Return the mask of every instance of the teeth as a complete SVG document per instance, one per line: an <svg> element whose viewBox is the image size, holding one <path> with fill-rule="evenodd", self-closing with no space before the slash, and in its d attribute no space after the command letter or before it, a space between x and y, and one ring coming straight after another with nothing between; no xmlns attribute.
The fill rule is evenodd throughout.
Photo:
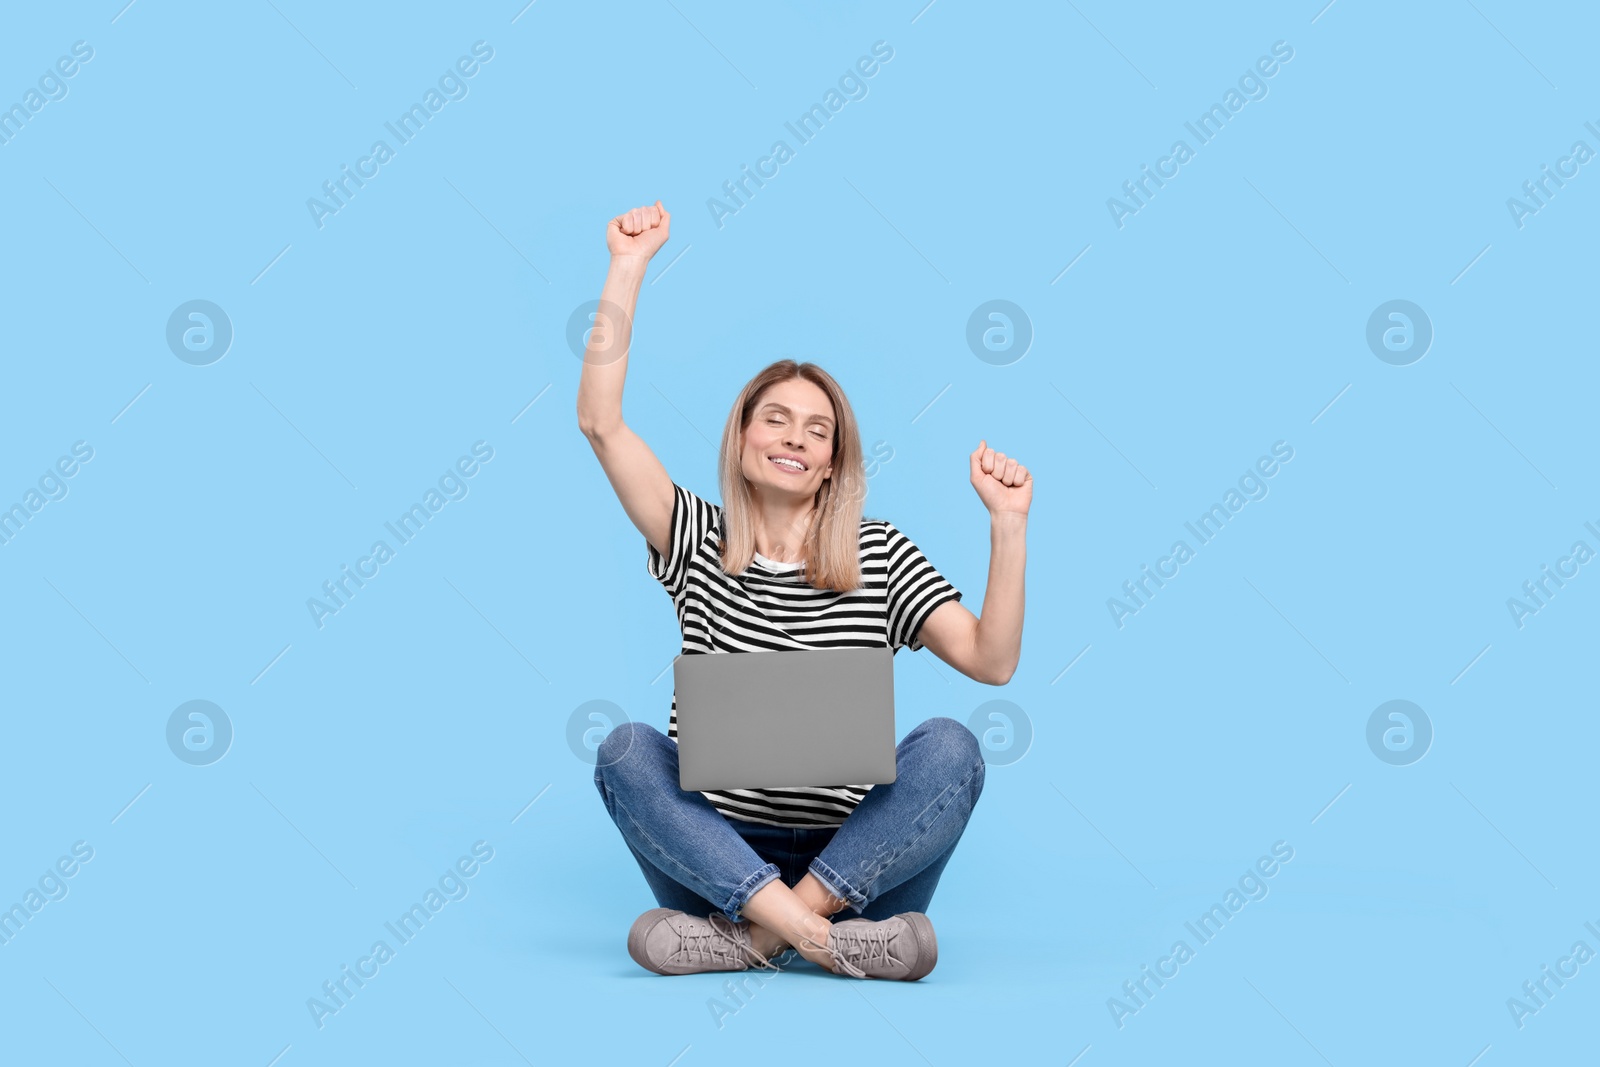
<svg viewBox="0 0 1600 1067"><path fill-rule="evenodd" d="M779 458L775 458L771 461L778 464L784 465L796 470L805 470L803 466L790 460Z"/></svg>

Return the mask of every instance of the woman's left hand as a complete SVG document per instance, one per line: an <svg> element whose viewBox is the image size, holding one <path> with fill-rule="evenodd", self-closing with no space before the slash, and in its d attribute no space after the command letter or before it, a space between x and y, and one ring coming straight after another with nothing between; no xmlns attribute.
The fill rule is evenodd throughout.
<svg viewBox="0 0 1600 1067"><path fill-rule="evenodd" d="M975 490L992 515L1008 512L1026 515L1031 503L1033 481L1028 469L1013 458L988 447L984 439L970 456L971 478Z"/></svg>

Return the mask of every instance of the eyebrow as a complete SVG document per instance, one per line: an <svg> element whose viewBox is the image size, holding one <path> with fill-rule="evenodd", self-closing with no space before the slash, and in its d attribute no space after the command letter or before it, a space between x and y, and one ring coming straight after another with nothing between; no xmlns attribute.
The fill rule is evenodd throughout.
<svg viewBox="0 0 1600 1067"><path fill-rule="evenodd" d="M772 401L764 405L762 410L766 410L771 408L775 408L789 415L793 415L792 409L778 402ZM820 414L813 414L809 421L820 421L832 425L834 420L827 416Z"/></svg>

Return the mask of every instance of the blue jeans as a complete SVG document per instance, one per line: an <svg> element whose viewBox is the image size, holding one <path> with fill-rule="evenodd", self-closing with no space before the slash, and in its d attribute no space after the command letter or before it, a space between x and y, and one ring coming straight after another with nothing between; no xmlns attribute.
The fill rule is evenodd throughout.
<svg viewBox="0 0 1600 1067"><path fill-rule="evenodd" d="M965 725L949 717L934 717L914 728L896 747L896 782L875 785L839 827L782 828L724 817L701 792L680 789L677 744L652 726L626 721L611 731L598 748L594 780L608 811L633 854L660 906L704 917L717 910L736 923L751 895L779 876L792 888L808 871L860 917L877 920L906 912L925 912L983 788L986 768L975 737Z"/></svg>

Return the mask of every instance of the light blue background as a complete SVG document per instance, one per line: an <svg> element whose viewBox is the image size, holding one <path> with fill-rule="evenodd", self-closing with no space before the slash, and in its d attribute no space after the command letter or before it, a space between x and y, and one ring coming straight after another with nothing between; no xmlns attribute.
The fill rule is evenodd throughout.
<svg viewBox="0 0 1600 1067"><path fill-rule="evenodd" d="M1594 454L1594 245L1600 165L1592 162L1519 229L1505 203L1600 121L1590 8L1503 2L1172 5L742 4L347 6L280 0L217 5L110 2L14 8L0 39L0 102L15 101L79 39L95 56L0 152L6 228L0 503L11 504L80 439L95 455L0 553L7 767L0 903L14 902L80 839L95 855L0 953L5 1060L82 1064L753 1063L1183 1062L1541 1064L1592 1052L1600 962L1592 962L1519 1030L1505 1004L1600 922L1594 826L1596 564L1518 629L1505 603L1600 521ZM734 394L768 360L814 359L840 378L873 445L894 452L872 479L867 514L893 519L980 611L988 567L987 517L969 485L967 455L984 437L1035 475L1022 665L1002 691L971 682L926 652L897 657L898 731L1002 697L1023 709L1035 736L1024 758L997 766L932 906L941 961L922 983L848 983L801 964L718 1028L707 1006L726 976L655 977L626 958L627 925L654 902L565 734L573 709L601 698L664 730L678 633L645 551L578 430L567 316L600 293L608 217L660 197L675 219L640 300L625 414L679 482L715 499L715 446ZM495 858L320 1031L305 1004L480 839ZM494 59L321 230L305 204L480 39ZM1295 458L1121 630L1105 605L1278 440ZM305 606L478 440L495 458L320 631ZM1106 1006L1278 840L1295 858L1122 1029ZM1121 230L1105 206L1279 40L1294 58ZM720 229L706 205L880 39L895 56ZM1425 359L1392 367L1365 346L1367 316L1393 298L1424 307L1436 333ZM192 298L223 306L236 336L219 363L191 367L166 347L167 316ZM1366 747L1367 716L1391 698L1425 708L1436 736L1421 762L1392 767ZM225 708L236 735L220 763L191 767L166 747L168 715L193 698ZM1036 335L1024 359L996 367L966 347L967 316L991 298L1023 306Z"/></svg>

